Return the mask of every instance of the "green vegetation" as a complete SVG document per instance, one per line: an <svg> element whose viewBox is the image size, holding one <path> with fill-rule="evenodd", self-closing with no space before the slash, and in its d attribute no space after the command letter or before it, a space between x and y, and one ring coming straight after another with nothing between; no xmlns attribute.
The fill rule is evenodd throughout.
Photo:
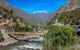
<svg viewBox="0 0 80 50"><path fill-rule="evenodd" d="M59 47L66 47L71 45L74 44L75 39L76 41L76 36L74 30L71 26L59 24L54 24L54 25L50 27L48 33L47 32L44 36L44 50L55 50L53 49L58 50L58 49L61 50L59 49L63 50ZM57 47L57 48L56 49L56 47Z"/></svg>
<svg viewBox="0 0 80 50"><path fill-rule="evenodd" d="M13 11L12 10L8 10L1 6L0 7L0 12L2 13L0 13L5 19L12 20L12 26L8 26L14 28L15 32L29 32L38 31L38 26L37 26L33 24L26 24L23 19L24 18L18 17L12 17L12 13ZM14 24L14 25L13 26L13 24Z"/></svg>
<svg viewBox="0 0 80 50"><path fill-rule="evenodd" d="M4 37L3 39L2 34L0 34L0 42L4 40Z"/></svg>
<svg viewBox="0 0 80 50"><path fill-rule="evenodd" d="M54 24L56 19L58 19L59 24L60 23L73 25L80 25L80 8L66 12L60 13L62 14L57 14L53 17L51 21L49 21L48 25L53 24Z"/></svg>
<svg viewBox="0 0 80 50"><path fill-rule="evenodd" d="M8 10L1 6L0 7L0 11L5 11L6 13L10 13L12 12Z"/></svg>
<svg viewBox="0 0 80 50"><path fill-rule="evenodd" d="M74 29L75 27L73 27L73 25L76 25L77 26L77 25L80 25L80 8L77 8L78 9L70 10L70 11L64 12L60 14L57 14L48 23L49 30L48 33L44 36L44 50L80 50L80 47L79 47L80 46L80 37L76 36L75 31ZM59 24L55 25L55 23L61 23L65 25L59 25ZM68 25L70 25L69 27ZM72 26L72 27L71 27ZM77 46L77 47L76 47Z"/></svg>
<svg viewBox="0 0 80 50"><path fill-rule="evenodd" d="M29 24L25 22L24 22L23 18L17 17L14 19L13 19L15 23L16 23L14 28L15 32L31 32L38 31L38 26L33 24Z"/></svg>
<svg viewBox="0 0 80 50"><path fill-rule="evenodd" d="M15 29L15 32L33 32L38 31L38 26L34 25L27 25L24 27L17 26L13 29Z"/></svg>

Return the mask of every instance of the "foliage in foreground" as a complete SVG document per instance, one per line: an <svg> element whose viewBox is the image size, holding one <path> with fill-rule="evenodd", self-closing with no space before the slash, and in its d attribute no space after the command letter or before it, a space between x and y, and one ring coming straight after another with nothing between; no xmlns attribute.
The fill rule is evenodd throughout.
<svg viewBox="0 0 80 50"><path fill-rule="evenodd" d="M75 37L76 39L75 33L73 28L69 26L60 24L54 24L54 25L50 27L48 33L47 32L44 36L44 50L54 50L55 47L58 47L56 49L60 48L59 47L59 46L64 47L68 46L72 44L74 44Z"/></svg>

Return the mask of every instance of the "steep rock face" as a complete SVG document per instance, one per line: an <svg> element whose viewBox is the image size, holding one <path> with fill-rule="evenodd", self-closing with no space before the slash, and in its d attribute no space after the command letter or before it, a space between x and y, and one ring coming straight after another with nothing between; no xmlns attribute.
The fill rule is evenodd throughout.
<svg viewBox="0 0 80 50"><path fill-rule="evenodd" d="M67 5L67 6L69 9L74 8L79 8L80 6L80 0L68 0Z"/></svg>

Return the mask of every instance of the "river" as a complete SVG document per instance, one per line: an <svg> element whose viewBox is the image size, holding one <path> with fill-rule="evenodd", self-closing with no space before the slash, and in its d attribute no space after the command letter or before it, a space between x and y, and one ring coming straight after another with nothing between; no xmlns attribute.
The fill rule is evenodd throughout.
<svg viewBox="0 0 80 50"><path fill-rule="evenodd" d="M0 50L42 50L42 43L38 42L32 42L20 41L20 42L10 45L2 47L0 47Z"/></svg>

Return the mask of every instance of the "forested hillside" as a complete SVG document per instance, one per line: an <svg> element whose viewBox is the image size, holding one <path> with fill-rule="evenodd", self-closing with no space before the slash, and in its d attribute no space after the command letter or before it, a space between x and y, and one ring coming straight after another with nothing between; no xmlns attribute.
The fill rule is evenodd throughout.
<svg viewBox="0 0 80 50"><path fill-rule="evenodd" d="M74 25L80 25L80 8L77 8L77 9L66 12L60 13L62 14L57 14L53 17L49 23L50 24L56 23L55 22L57 19L59 23L69 24Z"/></svg>
<svg viewBox="0 0 80 50"><path fill-rule="evenodd" d="M80 0L68 0L68 3L62 6L54 13L56 13L55 17L54 15L52 19L51 17L51 19L48 23L48 25L53 24L56 22L65 24L76 25L80 25Z"/></svg>

